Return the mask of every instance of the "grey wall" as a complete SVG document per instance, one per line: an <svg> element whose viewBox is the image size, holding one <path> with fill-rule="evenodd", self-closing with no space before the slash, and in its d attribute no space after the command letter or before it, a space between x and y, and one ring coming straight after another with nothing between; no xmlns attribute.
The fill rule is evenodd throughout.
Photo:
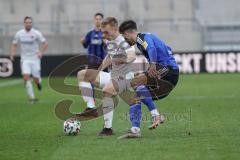
<svg viewBox="0 0 240 160"><path fill-rule="evenodd" d="M93 14L98 11L102 12L107 16L116 16L121 21L125 19L133 18L138 22L140 30L154 33L158 35L172 47L176 51L187 51L204 50L209 45L208 42L215 43L207 39L222 39L220 34L214 34L214 38L210 36L213 35L206 28L209 26L226 26L224 25L240 26L240 17L239 19L240 9L239 0L152 0L69 0L0 0L0 54L5 54L9 52L10 39L16 31L22 28L22 18L27 15L34 17L35 27L40 29L47 38L50 44L48 54L77 53L84 51L79 42L80 37L84 35L88 30L92 28L92 22ZM231 38L228 27L224 35ZM227 43L227 47L231 49L231 43ZM230 40L223 38L223 43ZM235 47L240 39L234 42ZM235 32L240 32L237 30L233 33L238 36Z"/></svg>

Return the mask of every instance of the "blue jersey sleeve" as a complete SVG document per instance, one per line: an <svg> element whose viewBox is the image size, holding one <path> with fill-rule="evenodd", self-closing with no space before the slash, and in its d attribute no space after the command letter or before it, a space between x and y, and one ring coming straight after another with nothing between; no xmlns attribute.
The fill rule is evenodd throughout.
<svg viewBox="0 0 240 160"><path fill-rule="evenodd" d="M89 31L85 37L85 42L83 44L84 48L86 48L90 45L91 39L91 32L92 34L91 30L90 33Z"/></svg>
<svg viewBox="0 0 240 160"><path fill-rule="evenodd" d="M151 63L156 63L157 61L157 51L153 41L152 38L147 35L145 35L144 39L143 46L147 52L148 54L150 64Z"/></svg>

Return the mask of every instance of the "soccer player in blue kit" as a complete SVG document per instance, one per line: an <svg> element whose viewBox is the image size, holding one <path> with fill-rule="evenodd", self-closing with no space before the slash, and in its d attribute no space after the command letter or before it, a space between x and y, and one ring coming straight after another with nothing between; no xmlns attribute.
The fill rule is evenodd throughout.
<svg viewBox="0 0 240 160"><path fill-rule="evenodd" d="M86 35L85 38L81 39L81 42L84 48L86 48L88 52L88 54L97 56L99 58L102 60L105 58L106 54L104 47L103 39L101 29L101 24L104 17L105 16L101 13L96 13L94 16L94 21L95 25L94 29L90 30Z"/></svg>
<svg viewBox="0 0 240 160"><path fill-rule="evenodd" d="M126 85L130 87L135 87L143 85L147 86L150 92L153 99L158 100L163 98L169 95L169 93L173 90L176 85L178 81L179 73L179 68L172 54L171 48L165 44L162 40L155 35L154 34L142 32L142 33L138 32L136 23L132 20L127 20L122 23L119 28L119 31L130 44L136 44L137 47L141 52L147 59L149 61L150 65L147 71L135 77ZM138 131L130 130L128 132L118 138L138 138ZM138 111L134 111L139 115L135 115L132 120L132 125L136 124L135 125L140 128L139 119L141 116L141 109L139 106ZM130 116L131 118L131 111Z"/></svg>

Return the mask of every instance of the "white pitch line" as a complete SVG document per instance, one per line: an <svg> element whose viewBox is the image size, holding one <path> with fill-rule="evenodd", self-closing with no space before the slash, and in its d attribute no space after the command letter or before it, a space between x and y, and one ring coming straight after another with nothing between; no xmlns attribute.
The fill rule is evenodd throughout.
<svg viewBox="0 0 240 160"><path fill-rule="evenodd" d="M5 82L0 82L0 88L2 88L16 85L22 83L22 80L20 79L16 79L18 80L13 80Z"/></svg>

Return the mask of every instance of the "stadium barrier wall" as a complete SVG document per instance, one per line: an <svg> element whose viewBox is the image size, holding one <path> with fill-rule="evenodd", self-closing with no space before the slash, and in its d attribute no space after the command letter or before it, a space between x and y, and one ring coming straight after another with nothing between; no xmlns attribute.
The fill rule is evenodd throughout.
<svg viewBox="0 0 240 160"><path fill-rule="evenodd" d="M184 74L188 74L211 73L240 73L240 51L230 51L224 52L176 52L174 55L176 60L180 67L180 72ZM14 62L10 61L9 57L0 57L0 78L7 77L21 77L20 61L20 57L16 57ZM42 58L41 64L42 68L41 72L42 76L48 76L54 68L61 64L68 59L77 55L71 55L55 55L53 56L47 55ZM73 75L76 74L76 71L71 74Z"/></svg>

